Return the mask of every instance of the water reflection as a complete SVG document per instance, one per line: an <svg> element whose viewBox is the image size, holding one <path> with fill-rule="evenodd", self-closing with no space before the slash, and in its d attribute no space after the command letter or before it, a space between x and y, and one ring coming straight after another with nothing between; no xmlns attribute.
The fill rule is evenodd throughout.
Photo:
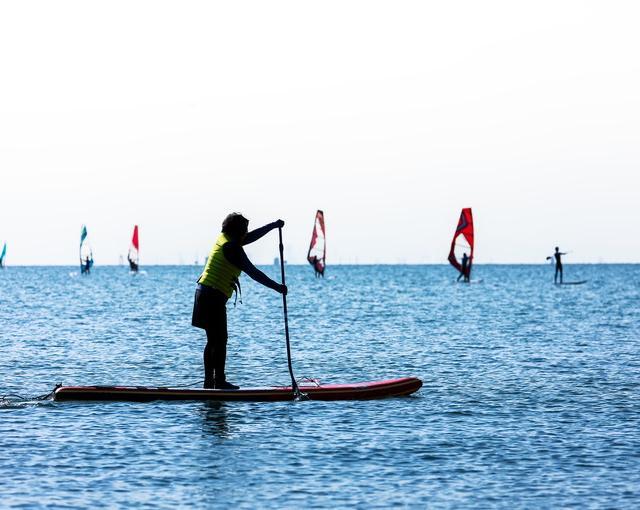
<svg viewBox="0 0 640 510"><path fill-rule="evenodd" d="M203 417L203 432L208 435L213 435L225 439L231 437L228 421L228 409L225 402L208 401L203 403L203 405L201 413Z"/></svg>

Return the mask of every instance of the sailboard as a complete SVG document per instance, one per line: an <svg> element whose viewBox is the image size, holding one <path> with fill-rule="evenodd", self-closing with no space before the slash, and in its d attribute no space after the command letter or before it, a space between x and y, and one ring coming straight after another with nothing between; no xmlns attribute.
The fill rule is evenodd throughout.
<svg viewBox="0 0 640 510"><path fill-rule="evenodd" d="M82 225L81 229L80 244L79 252L80 260L80 264L81 274L88 274L90 271L94 263L92 250L91 245L89 241L86 225Z"/></svg>
<svg viewBox="0 0 640 510"><path fill-rule="evenodd" d="M134 228L131 243L127 257L131 271L137 273L139 268L139 244L138 225L135 225Z"/></svg>
<svg viewBox="0 0 640 510"><path fill-rule="evenodd" d="M457 269L460 274L458 280L463 276L465 282L469 282L470 278L474 254L474 230L472 212L471 208L463 208L460 215L459 221L454 234L451 244L448 260L453 267Z"/></svg>
<svg viewBox="0 0 640 510"><path fill-rule="evenodd" d="M53 399L57 401L73 401L77 400L94 401L142 401L165 400L201 400L224 401L290 401L296 398L295 392L291 386L263 387L246 388L234 390L135 386L62 386L55 389ZM320 384L313 381L303 383L298 386L301 392L310 400L336 401L341 400L363 400L405 396L418 391L422 385L422 381L414 376L395 379L351 384Z"/></svg>
<svg viewBox="0 0 640 510"><path fill-rule="evenodd" d="M7 246L6 242L4 242L2 250L0 253L0 268L3 268L4 266L4 259L6 255L7 247Z"/></svg>
<svg viewBox="0 0 640 510"><path fill-rule="evenodd" d="M581 281L572 281L558 282L554 284L556 285L579 285L584 284L588 281L587 280L583 280Z"/></svg>
<svg viewBox="0 0 640 510"><path fill-rule="evenodd" d="M322 210L318 210L315 217L311 240L308 252L307 259L314 269L316 277L323 276L326 266L326 251L324 214Z"/></svg>

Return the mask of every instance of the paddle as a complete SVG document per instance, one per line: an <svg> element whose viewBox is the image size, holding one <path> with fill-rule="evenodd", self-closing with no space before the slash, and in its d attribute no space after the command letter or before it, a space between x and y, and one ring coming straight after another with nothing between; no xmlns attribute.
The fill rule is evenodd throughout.
<svg viewBox="0 0 640 510"><path fill-rule="evenodd" d="M303 396L299 389L293 373L291 356L288 321L286 294L282 294L283 301L285 328L286 343L288 362L288 367L291 378L292 388L296 399L302 398ZM279 248L281 272L282 285L286 285L285 280L284 260L282 234L282 227L279 227Z"/></svg>

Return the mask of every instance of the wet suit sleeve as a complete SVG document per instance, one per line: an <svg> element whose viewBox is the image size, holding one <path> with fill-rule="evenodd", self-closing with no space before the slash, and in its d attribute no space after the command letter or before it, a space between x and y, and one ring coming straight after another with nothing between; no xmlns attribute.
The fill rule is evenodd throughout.
<svg viewBox="0 0 640 510"><path fill-rule="evenodd" d="M281 285L271 279L261 271L254 266L248 258L242 247L235 242L228 242L223 247L223 252L228 261L239 268L254 280L261 284L278 292L281 292Z"/></svg>

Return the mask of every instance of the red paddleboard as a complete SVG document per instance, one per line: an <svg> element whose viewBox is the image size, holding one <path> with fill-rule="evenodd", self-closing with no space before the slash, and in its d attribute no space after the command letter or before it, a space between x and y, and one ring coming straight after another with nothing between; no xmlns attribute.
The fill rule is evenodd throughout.
<svg viewBox="0 0 640 510"><path fill-rule="evenodd" d="M89 400L104 401L200 400L229 401L289 401L295 398L291 387L259 387L234 390L132 386L61 386L56 389L53 398L57 401ZM418 390L422 385L422 380L412 377L350 384L318 384L305 382L299 385L300 391L305 394L309 400L350 400L373 399L410 395Z"/></svg>

